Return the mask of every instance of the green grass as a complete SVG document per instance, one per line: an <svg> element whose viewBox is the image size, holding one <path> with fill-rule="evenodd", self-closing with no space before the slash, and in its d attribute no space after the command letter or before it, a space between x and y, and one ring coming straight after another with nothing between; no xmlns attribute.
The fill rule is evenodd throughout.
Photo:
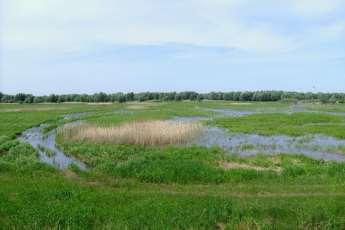
<svg viewBox="0 0 345 230"><path fill-rule="evenodd" d="M53 125L53 127L61 123L59 121L63 115L71 113L86 112L92 111L97 112L103 112L112 111L119 108L121 105L117 104L111 105L98 105L76 104L40 104L36 105L20 104L0 104L0 135L6 135L12 138L19 134L25 130L34 126L38 125L42 123L47 123Z"/></svg>
<svg viewBox="0 0 345 230"><path fill-rule="evenodd" d="M279 135L283 134L293 136L301 136L311 134L322 134L344 139L345 137L345 119L341 116L323 114L313 113L295 113L293 114L258 114L241 117L231 118L221 118L211 122L211 123L221 127L227 128L229 131L237 133L254 133L264 135Z"/></svg>
<svg viewBox="0 0 345 230"><path fill-rule="evenodd" d="M313 229L317 228L324 229L340 229L345 226L342 218L344 214L343 205L345 197L247 197L246 198L202 195L172 194L157 192L120 191L108 188L83 186L69 182L59 176L51 176L51 178L22 178L12 183L0 192L2 218L0 220L1 226L11 228L24 228L62 228L81 229L92 228L141 229L145 228L156 229L214 229L218 226L225 226L231 228L253 229L258 228L277 229ZM7 183L9 178L0 177L0 184Z"/></svg>
<svg viewBox="0 0 345 230"><path fill-rule="evenodd" d="M78 178L65 177L64 173L38 162L35 152L30 146L19 144L10 149L6 155L1 157L0 188L0 225L6 228L70 228L74 229L97 228L122 228L137 229L141 228L160 229L208 229L223 226L229 228L266 228L270 229L283 228L295 228L312 229L316 228L343 229L345 212L342 206L345 200L344 183L345 168L343 164L321 162L302 157L281 155L276 157L261 156L246 158L231 157L227 160L267 167L273 165L282 167L288 173L264 179L266 173L258 173L257 177L217 184L210 183L200 184L197 179L188 184L174 184L147 183L118 178L113 178L113 174L101 169L81 174ZM183 157L179 157L180 161L198 160L210 163L218 158L219 152L203 152L197 156L191 153L197 151L193 149ZM126 158L131 149L122 149L122 159ZM245 175L245 171L233 170L238 174ZM188 178L190 174L180 174L181 178ZM166 174L162 173L160 178L168 178ZM102 164L96 162L94 168ZM112 148L113 154L119 151ZM22 168L24 159L26 167ZM97 152L91 149L92 155ZM11 166L2 167L7 164ZM180 164L179 162L169 163Z"/></svg>
<svg viewBox="0 0 345 230"><path fill-rule="evenodd" d="M304 106L308 109L315 111L332 112L336 112L345 113L345 104L325 104L316 103L312 104L304 104Z"/></svg>
<svg viewBox="0 0 345 230"><path fill-rule="evenodd" d="M199 106L203 108L220 109L227 109L244 110L267 111L271 111L269 112L289 109L291 103L285 102L254 102L256 101L250 102L226 101L203 101Z"/></svg>
<svg viewBox="0 0 345 230"><path fill-rule="evenodd" d="M205 116L210 115L201 108L217 108L239 106L248 109L286 107L281 103L242 105L233 105L229 102L178 102L148 103L141 108L132 108L133 104L95 105L78 104L72 105L68 104L54 105L53 111L50 105L0 105L0 228L9 229L216 229L345 229L345 164L340 163L320 161L297 155L257 156L242 158L228 153L218 148L188 147L176 147L170 146L162 148L133 146L104 145L58 139L59 144L68 153L84 161L88 165L89 171L80 171L75 165L66 171L60 171L39 161L36 150L29 145L13 139L15 135L32 126L49 121L52 127L64 124L59 120L63 114L87 111L94 111L82 119L102 125L112 125L128 121L145 119L165 119L177 116ZM278 114L254 115L237 118L216 120L217 124L231 129L236 126L239 132L261 132L266 135L280 134L301 135L308 133L320 133L340 137L344 132L334 126L342 127L343 118L337 116L301 113L292 115ZM247 166L267 169L259 171L252 168L242 169L237 168L227 169L220 167L220 162L229 162ZM128 112L117 113L117 108ZM256 129L248 129L254 124ZM243 148L253 148L244 144ZM22 111L13 112L14 108Z"/></svg>
<svg viewBox="0 0 345 230"><path fill-rule="evenodd" d="M136 110L126 109L127 107L125 105L125 111L118 113L98 113L85 119L89 122L104 126L111 125L116 125L125 122L147 120L163 120L171 118L178 116L188 116L186 117L195 116L206 116L210 114L210 112L208 112L199 107L202 103L196 102L169 102L163 103L153 102L146 107L141 109Z"/></svg>
<svg viewBox="0 0 345 230"><path fill-rule="evenodd" d="M169 184L173 183L184 184L210 184L233 183L262 184L288 185L304 183L321 184L336 184L344 179L345 165L343 164L313 160L302 156L280 155L273 157L261 155L244 158L229 154L218 148L209 149L202 147L179 147L153 148L134 146L110 145L103 145L87 143L63 141L62 148L68 153L86 162L94 173L115 178L126 178L135 179L140 182L155 183L164 183ZM253 166L263 167L268 169L281 168L283 172L279 173L272 170L257 171L253 169L224 169L220 167L220 162L235 162Z"/></svg>

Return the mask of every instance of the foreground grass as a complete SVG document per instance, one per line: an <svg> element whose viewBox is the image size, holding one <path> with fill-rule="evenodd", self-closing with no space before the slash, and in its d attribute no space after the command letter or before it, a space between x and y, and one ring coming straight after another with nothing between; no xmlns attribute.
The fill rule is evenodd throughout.
<svg viewBox="0 0 345 230"><path fill-rule="evenodd" d="M235 197L187 194L170 194L162 192L148 192L132 190L128 191L112 189L107 187L94 187L70 182L58 175L49 175L51 178L37 176L32 178L26 176L12 181L13 177L5 174L0 176L0 184L5 186L0 191L1 211L0 225L5 228L70 228L74 229L97 228L121 228L140 229L144 228L157 229L212 229L219 227L242 229L264 228L271 229L281 228L290 229L313 229L318 228L327 229L340 229L344 227L343 218L345 214L343 204L345 200L344 196L319 196L301 197L297 196L287 197Z"/></svg>
<svg viewBox="0 0 345 230"><path fill-rule="evenodd" d="M172 229L211 229L215 228L244 229L262 228L273 229L279 228L324 229L344 229L345 210L343 205L345 201L344 184L344 164L327 163L294 156L279 156L275 158L262 156L245 159L233 157L227 160L264 167L283 167L287 173L268 178L269 171L260 172L253 170L233 170L235 175L245 175L240 180L231 180L226 183L216 183L195 176L201 168L193 168L195 161L203 161L211 165L214 160L218 161L220 153L203 151L200 157L185 152L185 157L175 149L176 156L166 151L170 158L179 159L179 161L171 162L162 159L167 169L164 173L164 167L149 167L155 174L153 178L164 178L156 183L147 183L139 178L134 180L123 178L123 174L117 177L105 170L100 161L108 161L109 158L105 152L93 151L104 147L95 145L93 149L89 150L89 154L105 156L94 162L94 169L89 172L79 172L75 169L78 174L58 171L39 162L33 149L26 144L14 143L9 147L8 140L3 140L2 149L0 179L0 225L4 228L60 228L83 229L87 228ZM177 169L193 158L191 165L193 170L179 174L176 170L178 184L172 182L168 172L177 165ZM111 147L112 155L121 154L124 159L130 148L122 152ZM146 165L141 168L132 168L138 172L145 169ZM190 153L197 153L194 148ZM147 155L142 150L138 153Z"/></svg>
<svg viewBox="0 0 345 230"><path fill-rule="evenodd" d="M301 136L309 134L322 134L343 139L345 138L345 120L343 116L313 113L296 113L292 114L258 114L241 117L231 118L221 118L214 121L212 123L218 126L226 128L231 132L240 133L254 133L264 135L280 135L282 134L294 136Z"/></svg>

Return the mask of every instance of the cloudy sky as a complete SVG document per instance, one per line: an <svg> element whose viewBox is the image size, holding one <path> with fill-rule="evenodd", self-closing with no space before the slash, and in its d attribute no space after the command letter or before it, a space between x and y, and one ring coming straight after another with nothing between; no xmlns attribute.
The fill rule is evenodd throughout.
<svg viewBox="0 0 345 230"><path fill-rule="evenodd" d="M271 89L303 91L334 91L345 92L345 0L173 0L129 0L123 1L111 0L0 0L0 91L8 93L24 92L38 94L61 93L81 93L129 91L181 91L185 90L208 91L252 90Z"/></svg>

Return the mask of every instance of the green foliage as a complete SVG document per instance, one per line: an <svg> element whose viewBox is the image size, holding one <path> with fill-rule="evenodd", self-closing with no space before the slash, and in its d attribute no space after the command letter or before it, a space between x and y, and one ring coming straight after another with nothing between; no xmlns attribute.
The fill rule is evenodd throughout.
<svg viewBox="0 0 345 230"><path fill-rule="evenodd" d="M11 103L15 102L20 103L36 103L47 102L51 103L72 102L113 102L140 101L156 100L163 101L172 101L189 100L193 101L197 100L200 101L204 99L213 100L244 101L278 101L282 100L284 101L301 100L318 101L324 103L345 103L345 93L317 93L319 94L311 93L292 92L276 91L254 91L232 92L221 92L199 93L191 91L177 93L175 92L169 92L165 93L159 92L129 93L126 94L120 93L107 94L103 92L96 93L92 95L80 94L58 95L52 94L48 96L40 96L36 97L32 95L20 93L14 96L10 95L1 95L0 99L2 102Z"/></svg>

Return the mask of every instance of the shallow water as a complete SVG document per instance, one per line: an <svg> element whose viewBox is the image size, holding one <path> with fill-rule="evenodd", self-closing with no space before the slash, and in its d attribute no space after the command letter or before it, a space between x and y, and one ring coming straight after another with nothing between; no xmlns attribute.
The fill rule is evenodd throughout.
<svg viewBox="0 0 345 230"><path fill-rule="evenodd" d="M204 121L212 119L208 117L196 116L192 116L188 117L175 117L169 120L170 121L172 122L187 123L197 122Z"/></svg>
<svg viewBox="0 0 345 230"><path fill-rule="evenodd" d="M224 149L229 150L233 153L242 156L249 156L259 154L266 154L271 155L284 153L285 154L301 154L316 159L340 161L345 161L345 155L335 153L328 150L330 148L342 147L345 146L345 140L335 139L337 138L321 135L312 135L297 137L292 137L284 135L267 136L252 134L231 133L224 129L216 127L205 126L199 138L189 144L199 145L207 147L218 146ZM183 123L203 121L213 119L209 117L201 117L196 116L192 117L176 117L170 120L173 122L183 122Z"/></svg>
<svg viewBox="0 0 345 230"><path fill-rule="evenodd" d="M224 109L218 108L220 109L204 109L207 111L216 113L216 116L234 117L238 117L250 115L255 114L261 114L280 113L284 114L301 113L316 113L334 115L341 116L345 116L345 112L332 112L322 111L312 110L307 108L302 104L294 104L286 108L270 108L261 109L263 108L258 109L248 110L237 110L228 108Z"/></svg>
<svg viewBox="0 0 345 230"><path fill-rule="evenodd" d="M66 169L72 164L78 166L82 171L87 169L86 165L82 162L72 157L66 155L63 151L56 147L56 143L55 141L56 135L55 130L50 132L45 135L42 134L42 130L44 127L44 125L40 125L42 126L32 128L27 130L23 133L19 139L28 143L32 145L36 149L38 150L40 160L44 162L62 170ZM48 156L48 154L40 149L39 146L42 146L47 149L54 153L53 156Z"/></svg>
<svg viewBox="0 0 345 230"><path fill-rule="evenodd" d="M315 159L319 159L339 161L345 161L345 155L343 155L325 151L328 147L332 147L345 146L345 140L339 140L335 138L320 135L297 137L291 137L282 135L276 136L266 136L254 134L232 134L223 129L215 127L205 127L199 139L192 144L194 144L209 147L218 146L224 149L231 150L231 152L242 156L247 156L259 154L266 154L271 155L284 153L289 154L301 154Z"/></svg>
<svg viewBox="0 0 345 230"><path fill-rule="evenodd" d="M68 120L77 119L88 116L89 115L94 114L94 112L82 112L80 113L73 113L64 115L63 118L64 120Z"/></svg>
<svg viewBox="0 0 345 230"><path fill-rule="evenodd" d="M258 113L260 112L254 111L246 111L230 109L206 109L206 111L213 112L217 114L222 116L237 117L249 115Z"/></svg>

